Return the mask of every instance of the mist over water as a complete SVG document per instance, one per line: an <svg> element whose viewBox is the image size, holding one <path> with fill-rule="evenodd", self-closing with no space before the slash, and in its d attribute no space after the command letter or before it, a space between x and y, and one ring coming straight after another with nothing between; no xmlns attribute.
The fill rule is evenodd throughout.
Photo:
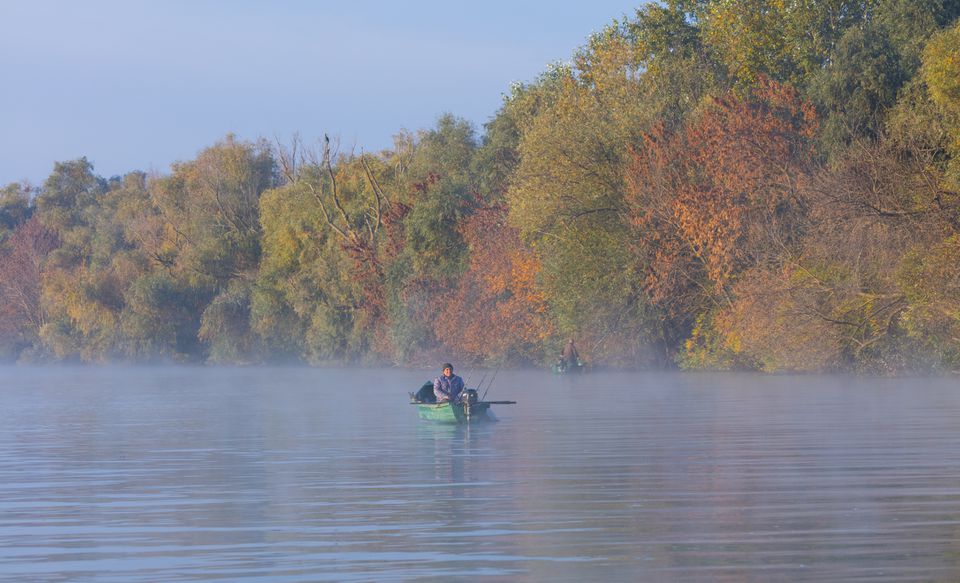
<svg viewBox="0 0 960 583"><path fill-rule="evenodd" d="M500 371L487 398L517 400L517 406L493 406L499 422L468 427L435 425L418 419L406 396L438 371L235 368L9 368L0 371L0 578L6 580L166 581L212 579L236 581L399 581L417 579L754 581L793 580L948 581L960 578L960 394L955 379L873 379L814 376L788 377L725 374L601 373L557 378L541 371ZM484 373L472 372L468 383L474 386Z"/></svg>

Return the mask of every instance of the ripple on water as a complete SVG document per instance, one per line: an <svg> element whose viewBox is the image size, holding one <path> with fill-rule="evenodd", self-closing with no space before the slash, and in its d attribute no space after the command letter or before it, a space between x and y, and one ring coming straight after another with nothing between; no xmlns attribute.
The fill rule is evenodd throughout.
<svg viewBox="0 0 960 583"><path fill-rule="evenodd" d="M960 395L950 382L734 375L600 374L558 378L534 372L500 372L496 393L520 403L496 409L501 422L466 428L421 422L406 402L406 393L424 375L410 371L278 369L170 369L9 369L4 372L4 406L0 411L0 575L16 580L167 581L209 579L277 581L397 581L414 579L788 581L800 580L945 581L960 579ZM366 387L364 395L341 390L345 386Z"/></svg>

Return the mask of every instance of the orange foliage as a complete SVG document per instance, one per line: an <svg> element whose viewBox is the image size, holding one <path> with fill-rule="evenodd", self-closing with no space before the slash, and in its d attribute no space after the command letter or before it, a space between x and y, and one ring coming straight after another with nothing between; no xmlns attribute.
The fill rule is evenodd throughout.
<svg viewBox="0 0 960 583"><path fill-rule="evenodd" d="M689 302L683 300L691 295L722 294L736 274L767 259L801 234L800 223L806 210L800 182L807 174L801 166L811 159L810 141L818 128L814 111L793 89L770 80L762 80L748 99L731 96L715 99L709 108L680 132L671 134L658 127L646 135L642 147L635 149L627 181L632 223L640 240L638 246L649 263L647 285L654 301L665 301L673 311L689 313Z"/></svg>
<svg viewBox="0 0 960 583"><path fill-rule="evenodd" d="M538 359L545 339L554 332L546 313L547 309L546 296L535 283L541 267L537 254L523 245L516 230L506 224L506 209L497 205L477 210L463 225L463 234L471 250L469 266L455 289L444 298L441 321L460 331L458 337L447 340L450 349L462 358L476 361L505 358L515 362Z"/></svg>
<svg viewBox="0 0 960 583"><path fill-rule="evenodd" d="M817 130L812 107L800 100L795 90L771 81L764 81L755 92L752 101L731 98L721 99L688 131L687 142L692 146L691 161L700 174L693 184L679 190L675 210L681 231L705 260L709 278L719 288L749 260L761 253L766 233L751 232L749 228L759 224L773 232L789 237L790 229L781 229L782 218L790 219L792 208L803 204L797 197L799 169L795 167L809 156L798 154Z"/></svg>

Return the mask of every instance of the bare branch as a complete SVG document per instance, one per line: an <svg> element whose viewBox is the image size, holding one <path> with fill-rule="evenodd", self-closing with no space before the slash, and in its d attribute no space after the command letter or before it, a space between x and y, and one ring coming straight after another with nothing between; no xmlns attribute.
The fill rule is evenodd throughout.
<svg viewBox="0 0 960 583"><path fill-rule="evenodd" d="M292 139L289 147L282 144L278 138L274 139L277 145L277 158L281 173L289 184L297 183L301 177L302 155L299 151L302 147L302 143L299 134L295 133Z"/></svg>
<svg viewBox="0 0 960 583"><path fill-rule="evenodd" d="M344 230L337 226L335 222L333 221L327 208L323 200L322 192L311 182L307 180L308 187L311 193L320 206L322 213L327 224L338 234L344 239L351 242L351 239Z"/></svg>
<svg viewBox="0 0 960 583"><path fill-rule="evenodd" d="M392 204L388 198L366 162L365 155L361 153L360 159L368 180L374 192L376 200L376 213L375 220L376 224L373 230L373 235L377 232L382 223L383 207L385 201L387 208Z"/></svg>
<svg viewBox="0 0 960 583"><path fill-rule="evenodd" d="M342 204L339 194L338 185L336 178L336 174L332 166L329 138L325 134L325 141L323 153L323 165L328 174L332 187L332 197L335 205L348 229L350 225L350 219Z"/></svg>

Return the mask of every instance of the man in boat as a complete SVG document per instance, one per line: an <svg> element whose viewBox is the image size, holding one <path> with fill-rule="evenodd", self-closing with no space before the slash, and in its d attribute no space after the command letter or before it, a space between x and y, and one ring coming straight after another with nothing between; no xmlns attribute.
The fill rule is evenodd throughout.
<svg viewBox="0 0 960 583"><path fill-rule="evenodd" d="M580 365L579 354L575 346L573 339L571 337L562 352L560 363L562 370L572 370Z"/></svg>
<svg viewBox="0 0 960 583"><path fill-rule="evenodd" d="M453 365L449 363L444 363L442 369L442 374L434 380L433 386L435 395L438 403L448 401L456 402L464 388L464 383L462 378L453 373Z"/></svg>

